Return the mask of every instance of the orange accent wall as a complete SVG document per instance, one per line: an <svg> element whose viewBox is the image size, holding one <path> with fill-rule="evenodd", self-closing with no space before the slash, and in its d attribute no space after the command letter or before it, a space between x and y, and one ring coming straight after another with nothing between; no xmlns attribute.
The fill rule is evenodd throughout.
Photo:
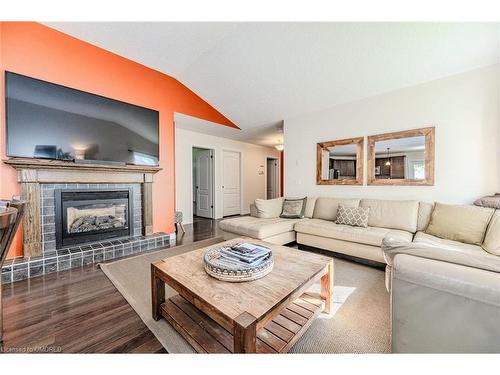
<svg viewBox="0 0 500 375"><path fill-rule="evenodd" d="M4 74L6 70L138 105L157 110L160 114L160 166L164 169L155 175L153 187L154 217L154 231L174 232L175 189L174 134L173 113L177 112L190 115L234 128L238 127L204 100L174 78L48 27L34 22L0 22L0 157L5 159L5 115ZM14 169L0 162L0 198L4 199L20 192ZM22 246L20 234L8 256L22 256ZM159 49L158 53L169 53Z"/></svg>

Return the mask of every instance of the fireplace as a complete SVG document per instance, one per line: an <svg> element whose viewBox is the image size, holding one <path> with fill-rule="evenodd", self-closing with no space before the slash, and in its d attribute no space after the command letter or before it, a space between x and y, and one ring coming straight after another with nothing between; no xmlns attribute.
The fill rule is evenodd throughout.
<svg viewBox="0 0 500 375"><path fill-rule="evenodd" d="M55 225L56 245L57 249L68 246L114 238L133 236L133 192L131 187L127 189L101 189L97 190L79 189L55 189Z"/></svg>

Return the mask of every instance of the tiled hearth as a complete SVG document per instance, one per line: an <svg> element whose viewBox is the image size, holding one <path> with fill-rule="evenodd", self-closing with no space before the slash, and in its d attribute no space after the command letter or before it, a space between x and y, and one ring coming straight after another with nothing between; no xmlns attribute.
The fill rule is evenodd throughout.
<svg viewBox="0 0 500 375"><path fill-rule="evenodd" d="M175 236L163 233L156 233L149 236L136 236L129 238L110 241L99 242L57 250L52 250L44 252L43 256L6 260L2 269L2 282L8 283L59 271L105 261L121 257L135 254L168 246L175 241Z"/></svg>
<svg viewBox="0 0 500 375"><path fill-rule="evenodd" d="M169 246L175 239L175 234L159 233L152 233L152 191L153 175L161 169L157 167L80 165L66 162L29 159L11 159L4 162L13 166L17 170L23 198L28 202L26 213L23 222L23 250L25 256L5 261L1 271L2 282L8 283L109 260ZM130 202L129 208L132 213L127 221L130 229L126 231L127 237L105 239L94 236L92 242L58 248L56 242L57 211L56 192L65 190L78 193L82 191L88 196L105 190L114 191L128 191L126 202ZM98 216L99 219L110 220L105 216Z"/></svg>

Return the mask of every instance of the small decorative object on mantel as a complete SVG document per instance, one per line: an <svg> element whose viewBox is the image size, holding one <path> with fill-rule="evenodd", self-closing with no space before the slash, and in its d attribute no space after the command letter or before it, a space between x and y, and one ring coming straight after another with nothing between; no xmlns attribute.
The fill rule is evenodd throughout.
<svg viewBox="0 0 500 375"><path fill-rule="evenodd" d="M206 272L211 276L221 281L234 282L242 282L255 280L264 277L272 271L274 263L271 249L263 246L249 243L234 242L221 247L215 247L210 249L205 253L204 260L204 267Z"/></svg>

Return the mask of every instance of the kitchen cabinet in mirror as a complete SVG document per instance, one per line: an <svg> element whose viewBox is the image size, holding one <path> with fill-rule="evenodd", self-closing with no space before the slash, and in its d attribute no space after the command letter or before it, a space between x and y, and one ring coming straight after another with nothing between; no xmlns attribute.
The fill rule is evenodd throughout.
<svg viewBox="0 0 500 375"><path fill-rule="evenodd" d="M368 185L420 185L427 186L434 185L435 127L428 127L417 129L376 135L368 137L367 145L368 151Z"/></svg>
<svg viewBox="0 0 500 375"><path fill-rule="evenodd" d="M316 173L318 185L363 185L363 179L364 142L363 137L323 142L317 143L317 169Z"/></svg>

